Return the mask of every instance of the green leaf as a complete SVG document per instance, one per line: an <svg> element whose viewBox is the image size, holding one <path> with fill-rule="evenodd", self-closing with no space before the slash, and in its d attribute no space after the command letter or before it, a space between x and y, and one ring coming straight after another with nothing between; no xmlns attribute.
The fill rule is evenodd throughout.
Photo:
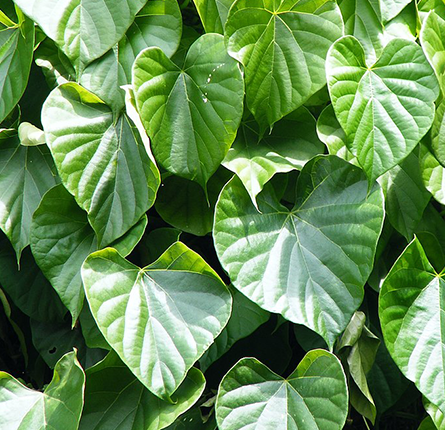
<svg viewBox="0 0 445 430"><path fill-rule="evenodd" d="M91 313L88 303L85 303L79 316L79 320L82 332L82 335L85 341L85 345L89 348L100 348L106 350L111 350L110 345L106 341L99 329Z"/></svg>
<svg viewBox="0 0 445 430"><path fill-rule="evenodd" d="M210 179L207 184L207 198L203 189L197 183L172 175L165 178L159 191L155 206L157 211L164 221L181 230L199 236L203 236L212 231L214 212L214 208L220 191L230 178L228 171L222 168L218 170Z"/></svg>
<svg viewBox="0 0 445 430"><path fill-rule="evenodd" d="M22 122L18 128L18 135L21 145L28 146L36 146L45 144L45 136L43 131L37 127L27 122Z"/></svg>
<svg viewBox="0 0 445 430"><path fill-rule="evenodd" d="M444 137L445 133L445 99L442 99L436 108L435 118L432 126L430 135L431 139L430 145L434 155L441 164L445 166L445 141Z"/></svg>
<svg viewBox="0 0 445 430"><path fill-rule="evenodd" d="M237 341L246 337L252 333L261 325L268 321L270 314L262 309L243 295L238 290L231 288L233 303L232 313L227 325L209 349L204 354L200 360L200 369L204 372L216 361L230 349Z"/></svg>
<svg viewBox="0 0 445 430"><path fill-rule="evenodd" d="M427 146L428 145L422 143L420 146L420 166L423 182L426 188L438 202L445 204L445 190L444 186L445 178L445 169L431 152Z"/></svg>
<svg viewBox="0 0 445 430"><path fill-rule="evenodd" d="M23 249L29 244L31 222L33 213L39 204L43 194L58 182L56 171L51 155L46 145L32 146L23 146L16 134L8 139L0 140L0 189L4 190L0 196L0 227L9 238L16 252L18 262Z"/></svg>
<svg viewBox="0 0 445 430"><path fill-rule="evenodd" d="M49 145L63 183L68 190L75 198L80 207L87 211L89 220L98 237L99 248L109 244L127 232L153 204L160 179L158 169L150 159L135 130L125 114L115 119L107 106L93 94L74 83L68 83L55 88L43 105L42 121Z"/></svg>
<svg viewBox="0 0 445 430"><path fill-rule="evenodd" d="M386 214L389 220L396 230L400 232L408 241L412 240L416 228L431 197L430 193L425 188L421 171L418 150L416 149L405 158L399 165L394 167L382 177L380 182L385 193L385 198Z"/></svg>
<svg viewBox="0 0 445 430"><path fill-rule="evenodd" d="M438 430L431 418L431 417L428 416L423 420L418 428L418 430Z"/></svg>
<svg viewBox="0 0 445 430"><path fill-rule="evenodd" d="M385 40L387 42L393 38L402 38L416 42L417 40L421 25L416 2L412 1L395 17L385 24Z"/></svg>
<svg viewBox="0 0 445 430"><path fill-rule="evenodd" d="M16 105L22 96L27 85L33 57L34 39L35 36L34 23L30 20L26 18L20 27L12 28L5 28L0 22L0 123L3 121Z"/></svg>
<svg viewBox="0 0 445 430"><path fill-rule="evenodd" d="M87 256L98 249L97 239L93 229L89 225L87 215L76 203L73 197L62 185L58 185L46 193L40 205L34 214L31 232L31 248L37 263L60 297L62 301L71 313L73 326L76 321L83 306L84 294L80 271L83 263ZM125 256L129 254L140 239L147 223L145 214L141 221L131 228L125 236L112 245Z"/></svg>
<svg viewBox="0 0 445 430"><path fill-rule="evenodd" d="M420 0L417 6L419 15L422 23L432 9L437 14L443 19L445 19L445 4L443 0Z"/></svg>
<svg viewBox="0 0 445 430"><path fill-rule="evenodd" d="M331 44L343 34L343 24L340 11L335 2L329 1L307 2L263 0L237 0L230 9L225 29L228 53L244 65L246 88L247 105L260 125L261 133L281 118L299 107L326 84L325 65L326 54Z"/></svg>
<svg viewBox="0 0 445 430"><path fill-rule="evenodd" d="M242 116L244 88L242 75L237 62L228 56L225 49L223 36L215 34L207 34L200 37L190 48L183 69L178 68L159 48L147 48L137 58L133 67L133 86L138 109L145 128L152 141L152 150L157 161L167 170L176 175L197 182L204 188L208 180L219 166L233 141Z"/></svg>
<svg viewBox="0 0 445 430"><path fill-rule="evenodd" d="M349 382L350 400L353 407L362 415L370 420L374 425L376 417L376 407L368 386L367 375L370 371L374 363L377 351L380 344L380 339L373 334L365 325L366 315L362 312L356 312L344 332L338 346L338 351L347 363L347 370L352 378Z"/></svg>
<svg viewBox="0 0 445 430"><path fill-rule="evenodd" d="M363 286L371 271L377 242L383 223L383 198L381 190L376 185L368 194L366 178L361 170L334 156L319 156L307 163L300 174L296 188L297 203L291 211L280 204L269 186L257 198L260 214L254 206L239 179L232 179L221 193L216 209L214 231L215 247L220 260L236 288L264 309L282 314L285 318L295 323L304 324L324 337L330 347L345 328L363 299Z"/></svg>
<svg viewBox="0 0 445 430"><path fill-rule="evenodd" d="M181 230L175 228L163 227L151 231L143 237L139 245L138 249L141 255L142 262L146 265L151 263L158 259L172 244L180 240Z"/></svg>
<svg viewBox="0 0 445 430"><path fill-rule="evenodd" d="M77 430L83 405L83 394L85 382L85 375L76 358L76 352L70 352L61 358L55 367L53 379L43 392L31 390L10 375L4 372L0 372L0 427L9 430L50 430L54 429Z"/></svg>
<svg viewBox="0 0 445 430"><path fill-rule="evenodd" d="M87 370L87 381L85 393L85 405L79 430L94 430L98 429L117 430L159 430L168 426L181 414L191 407L199 398L205 388L205 378L198 369L192 367L184 380L172 397L173 403L166 402L155 396L140 383L115 353L111 352L102 362Z"/></svg>
<svg viewBox="0 0 445 430"><path fill-rule="evenodd" d="M224 285L216 276L211 276L207 272L211 270L197 254L192 268L184 264L173 270L170 264L168 269L156 268L156 263L141 270L122 257L113 249L109 248L90 255L85 262L81 272L89 304L96 322L107 341L142 383L154 394L167 401L184 379L188 371L219 334L229 319L231 308L231 297ZM196 265L201 267L195 270Z"/></svg>
<svg viewBox="0 0 445 430"><path fill-rule="evenodd" d="M295 169L300 171L305 163L315 156L324 152L325 148L318 138L315 129L315 119L304 107L299 110L287 116L277 123L271 133L261 138L257 123L252 119L243 121L234 143L227 154L223 162L224 166L238 175L249 193L253 203L256 205L256 197L270 179L277 173L284 173Z"/></svg>
<svg viewBox="0 0 445 430"><path fill-rule="evenodd" d="M384 28L382 24L381 9L379 0L341 0L338 2L341 10L345 25L345 34L351 35L357 38L361 43L365 52L366 61L369 63L375 62L380 56L383 50L384 44Z"/></svg>
<svg viewBox="0 0 445 430"><path fill-rule="evenodd" d="M430 402L428 402L424 397L424 402L423 402L426 410L434 424L436 429L439 430L445 430L445 414L439 410L439 408Z"/></svg>
<svg viewBox="0 0 445 430"><path fill-rule="evenodd" d="M78 69L101 56L120 40L133 21L137 12L144 6L146 0L122 0L117 3L113 0L103 0L99 2L91 0L13 0L23 11L27 15L37 23L47 36L54 40L61 49L75 65Z"/></svg>
<svg viewBox="0 0 445 430"><path fill-rule="evenodd" d="M194 0L195 5L203 24L204 28L207 33L217 33L224 34L224 28L230 8L234 2L234 0Z"/></svg>
<svg viewBox="0 0 445 430"><path fill-rule="evenodd" d="M445 306L444 294L445 285L441 275L436 272L429 262L419 241L416 237L408 246L396 262L383 283L379 300L379 314L385 343L392 357L402 372L407 378L415 383L420 392L443 412L445 411L444 384L444 375L445 364L443 351L444 347L444 325L442 316Z"/></svg>
<svg viewBox="0 0 445 430"><path fill-rule="evenodd" d="M393 39L386 45L380 58L374 65L367 67L363 49L360 43L353 36L347 36L338 40L329 51L327 61L328 84L333 106L338 120L345 132L347 138L346 143L365 171L371 182L404 159L414 148L431 126L434 116L434 100L438 97L439 90L436 77L421 49L416 43L401 39Z"/></svg>
<svg viewBox="0 0 445 430"><path fill-rule="evenodd" d="M325 350L313 350L306 355L295 370L288 378L284 379L253 358L245 358L239 361L224 377L219 388L216 406L217 421L219 430L236 430L248 427L260 430L275 428L301 430L310 429L330 430L341 429L345 423L348 410L348 397L345 377L341 364L335 356Z"/></svg>
<svg viewBox="0 0 445 430"><path fill-rule="evenodd" d="M384 23L385 23L397 16L408 4L412 2L412 0L384 0L380 1L382 17Z"/></svg>

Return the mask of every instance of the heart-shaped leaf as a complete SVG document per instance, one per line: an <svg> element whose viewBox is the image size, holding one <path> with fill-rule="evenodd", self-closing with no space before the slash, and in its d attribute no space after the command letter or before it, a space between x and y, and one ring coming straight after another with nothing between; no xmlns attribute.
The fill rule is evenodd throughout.
<svg viewBox="0 0 445 430"><path fill-rule="evenodd" d="M414 382L421 393L445 414L444 380L445 366L445 326L443 316L445 308L445 282L441 274L437 273L431 265L418 239L416 237L407 247L391 269L383 284L379 298L379 313L385 343L393 359L407 378Z"/></svg>
<svg viewBox="0 0 445 430"><path fill-rule="evenodd" d="M147 0L121 0L117 2L113 0L63 0L14 0L24 13L34 20L50 38L54 40L72 62L81 67L101 56L119 41L133 21L136 14L145 4Z"/></svg>
<svg viewBox="0 0 445 430"><path fill-rule="evenodd" d="M326 54L332 43L343 35L343 24L340 11L335 2L329 1L310 2L263 0L238 0L231 7L225 28L228 53L242 63L245 69L247 105L260 125L262 132L281 118L299 107L326 84L325 67Z"/></svg>
<svg viewBox="0 0 445 430"><path fill-rule="evenodd" d="M98 237L99 248L109 244L127 232L153 204L160 181L159 173L140 140L137 132L125 114L116 119L109 108L93 94L73 82L56 87L45 102L42 112L42 121L48 142L62 181L70 193L74 195L79 206L87 211L89 220Z"/></svg>
<svg viewBox="0 0 445 430"><path fill-rule="evenodd" d="M0 428L11 430L51 430L56 429L77 430L83 406L85 375L76 358L76 352L70 352L62 357L55 366L53 379L43 392L31 390L10 375L4 372L0 372Z"/></svg>
<svg viewBox="0 0 445 430"><path fill-rule="evenodd" d="M135 266L119 255L115 250L110 248L91 254L84 263L82 270L82 277L91 311L103 335L124 362L147 388L160 398L169 401L171 395L183 381L188 371L214 340L224 327L229 318L231 309L231 296L222 282L201 257L181 245L185 250L170 260L171 248L153 264L142 269Z"/></svg>
<svg viewBox="0 0 445 430"><path fill-rule="evenodd" d="M147 48L137 58L133 67L133 85L137 106L143 123L152 142L152 147L155 158L164 168L177 175L197 182L204 187L210 177L216 170L222 161L234 139L242 116L244 89L242 76L237 62L227 55L223 37L216 34L206 34L201 37L190 47L183 69L178 68L159 48Z"/></svg>
<svg viewBox="0 0 445 430"><path fill-rule="evenodd" d="M106 428L108 430L161 430L169 425L181 414L191 407L198 399L204 390L205 380L201 372L195 368L191 368L183 382L172 397L173 403L166 402L153 395L145 386L140 383L114 352L110 352L106 358L95 366L87 370L87 381L85 393L85 404L80 425L80 430L97 430Z"/></svg>
<svg viewBox="0 0 445 430"><path fill-rule="evenodd" d="M315 129L315 119L304 107L300 110L288 115L276 124L271 133L260 138L258 127L253 119L243 121L234 143L225 157L223 164L226 168L236 173L243 183L255 205L257 195L268 181L277 173L284 173L295 169L300 170L306 162L315 156L324 152L325 148L318 138Z"/></svg>
<svg viewBox="0 0 445 430"><path fill-rule="evenodd" d="M46 193L34 214L31 232L31 248L37 263L60 297L62 301L71 313L74 326L83 306L84 294L80 272L82 264L88 255L98 249L97 238L88 221L87 214L76 203L72 195L60 184ZM121 238L112 244L124 257L129 254L139 241L146 227L147 220L146 215Z"/></svg>
<svg viewBox="0 0 445 430"><path fill-rule="evenodd" d="M308 429L331 430L342 429L345 423L348 410L348 397L345 374L339 360L332 354L324 350L312 350L305 356L296 369L288 378L284 379L253 358L243 358L224 376L219 388L216 406L217 421L219 430L239 430L247 428L262 430L277 428L285 430L304 430Z"/></svg>
<svg viewBox="0 0 445 430"><path fill-rule="evenodd" d="M23 94L27 85L33 56L34 42L34 25L32 21L25 17L23 22L16 27L6 28L0 22L0 123L4 120L18 102Z"/></svg>
<svg viewBox="0 0 445 430"><path fill-rule="evenodd" d="M383 225L383 198L381 190L376 185L368 194L366 178L361 170L334 156L322 156L309 161L301 171L296 188L297 203L291 211L280 204L271 187L266 186L264 190L257 198L260 213L255 208L241 182L236 178L230 181L223 190L216 207L214 231L215 247L220 260L236 288L266 310L279 313L292 322L303 324L322 335L330 346L344 329L363 299L363 286L371 272L377 241Z"/></svg>
<svg viewBox="0 0 445 430"><path fill-rule="evenodd" d="M388 43L378 61L372 66L367 66L363 49L359 41L350 35L338 40L329 51L327 61L327 70L328 84L333 106L339 122L346 134L346 144L364 169L371 182L404 159L414 148L431 126L434 116L434 102L439 92L437 80L433 71L419 45L411 41L400 39L394 39Z"/></svg>

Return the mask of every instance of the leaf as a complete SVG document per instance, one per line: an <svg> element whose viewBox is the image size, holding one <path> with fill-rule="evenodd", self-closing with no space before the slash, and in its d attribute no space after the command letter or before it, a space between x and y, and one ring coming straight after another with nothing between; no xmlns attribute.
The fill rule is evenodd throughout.
<svg viewBox="0 0 445 430"><path fill-rule="evenodd" d="M380 344L380 339L373 334L365 325L366 315L362 312L356 312L344 332L338 346L338 351L347 363L347 370L352 378L349 380L350 400L353 407L363 416L370 420L374 426L376 417L376 407L368 386L367 375L370 371L374 363L377 351Z"/></svg>
<svg viewBox="0 0 445 430"><path fill-rule="evenodd" d="M417 5L419 16L422 21L422 23L432 9L437 14L443 19L445 19L445 3L441 0L420 0Z"/></svg>
<svg viewBox="0 0 445 430"><path fill-rule="evenodd" d="M214 212L214 208L220 191L230 178L230 174L223 168L218 170L209 180L207 184L207 197L203 190L197 183L175 176L169 176L164 179L155 204L155 208L164 221L181 230L199 236L203 236L212 231Z"/></svg>
<svg viewBox="0 0 445 430"><path fill-rule="evenodd" d="M356 158L349 150L346 144L346 136L336 117L332 104L329 104L321 113L317 120L317 132L319 139L328 147L329 154L337 156L357 166L360 166Z"/></svg>
<svg viewBox="0 0 445 430"><path fill-rule="evenodd" d="M412 1L395 17L385 24L385 44L394 38L402 38L416 42L417 40L420 29L420 21L416 2Z"/></svg>
<svg viewBox="0 0 445 430"><path fill-rule="evenodd" d="M364 48L366 60L369 64L375 62L382 52L385 43L384 36L384 28L382 24L381 8L379 0L340 0L339 4L345 24L345 34L351 35L357 38Z"/></svg>
<svg viewBox="0 0 445 430"><path fill-rule="evenodd" d="M445 195L444 193L445 189L443 185L445 179L444 175L445 169L431 152L425 144L421 144L420 149L420 167L424 185L426 188L438 202L445 204Z"/></svg>
<svg viewBox="0 0 445 430"><path fill-rule="evenodd" d="M164 252L168 248L174 243L180 240L180 238L182 231L176 228L162 227L151 231L143 237L139 245L138 249L141 255L141 258L144 264L150 264L159 258Z"/></svg>
<svg viewBox="0 0 445 430"><path fill-rule="evenodd" d="M206 33L217 33L224 34L224 28L230 8L234 2L234 0L194 0L195 5L205 29Z"/></svg>
<svg viewBox="0 0 445 430"><path fill-rule="evenodd" d="M176 175L197 182L204 188L208 180L219 166L233 141L242 116L244 88L241 72L237 63L226 54L223 37L215 34L208 34L200 37L189 49L184 68L180 70L159 48L147 48L137 58L133 67L133 86L138 110L145 128L151 139L154 156L163 168Z"/></svg>
<svg viewBox="0 0 445 430"><path fill-rule="evenodd" d="M96 322L107 341L142 383L154 394L167 401L184 379L188 371L215 339L229 319L231 307L231 298L223 283L217 277L206 274L206 263L196 254L194 265L181 270L154 268L150 266L140 269L121 257L115 250L109 248L89 255L82 269L82 276L89 304ZM201 266L201 270L195 270L196 265Z"/></svg>
<svg viewBox="0 0 445 430"><path fill-rule="evenodd" d="M337 336L346 328L352 315L361 303L363 296L363 286L371 271L377 242L383 223L383 196L377 185L368 194L365 176L361 170L334 156L319 156L307 163L301 171L296 188L297 203L291 211L280 204L269 187L257 197L260 214L253 205L246 191L238 179L231 180L222 191L216 207L214 231L214 241L218 256L235 287L261 307L271 312L281 313L289 321L305 325L321 335L331 348Z"/></svg>
<svg viewBox="0 0 445 430"><path fill-rule="evenodd" d="M35 32L33 22L26 18L20 26L8 28L0 23L0 123L6 118L16 105L22 96L27 85L32 62L33 54Z"/></svg>
<svg viewBox="0 0 445 430"><path fill-rule="evenodd" d="M25 429L30 430L47 430L56 429L77 430L83 405L83 393L85 381L85 375L76 358L76 352L70 352L62 357L55 367L53 379L43 392L31 390L10 375L4 372L0 372L0 427L9 430Z"/></svg>
<svg viewBox="0 0 445 430"><path fill-rule="evenodd" d="M119 41L133 21L137 12L144 6L146 0L122 0L117 3L113 0L104 0L99 3L95 0L13 0L23 11L27 15L37 23L47 36L54 40L61 49L75 65L79 69L105 53Z"/></svg>
<svg viewBox="0 0 445 430"><path fill-rule="evenodd" d="M444 430L445 428L445 414L438 409L435 405L429 402L424 398L424 405L426 410L433 422L436 429L439 430Z"/></svg>
<svg viewBox="0 0 445 430"><path fill-rule="evenodd" d="M256 205L256 197L270 179L277 173L284 173L295 169L301 170L305 163L315 156L324 152L325 148L318 138L315 131L315 119L304 107L299 110L287 116L277 123L271 133L261 138L256 122L252 119L244 121L239 130L235 141L223 161L223 166L237 174L248 191L253 203Z"/></svg>
<svg viewBox="0 0 445 430"><path fill-rule="evenodd" d="M420 167L419 155L416 149L405 158L399 165L394 167L382 177L380 183L384 189L386 198L385 200L386 214L392 224L408 241L412 240L416 228L430 199L431 195L425 188Z"/></svg>
<svg viewBox="0 0 445 430"><path fill-rule="evenodd" d="M85 345L89 348L98 348L106 350L111 350L110 345L106 341L99 329L90 311L88 303L85 303L79 316L79 320L83 337L85 341Z"/></svg>
<svg viewBox="0 0 445 430"><path fill-rule="evenodd" d="M75 198L80 207L87 211L89 220L97 235L100 248L109 244L127 232L153 204L160 179L157 167L152 163L135 130L125 114L114 120L109 108L96 96L74 83L67 83L56 88L45 101L42 112L42 121L49 145L63 183L68 190Z"/></svg>
<svg viewBox="0 0 445 430"><path fill-rule="evenodd" d="M216 413L219 430L235 430L245 428L254 428L259 430L275 428L286 429L303 429L316 428L322 430L329 430L342 429L345 423L348 409L348 397L345 377L341 364L335 356L325 350L313 350L306 355L292 374L286 380L274 373L255 358L245 358L239 361L224 377L219 388L216 406Z"/></svg>
<svg viewBox="0 0 445 430"><path fill-rule="evenodd" d="M340 11L335 2L327 1L309 2L297 2L266 0L237 0L231 8L225 28L225 34L228 53L244 65L247 105L260 126L261 134L277 121L299 107L326 84L325 67L326 54L331 44L343 34L343 25Z"/></svg>
<svg viewBox="0 0 445 430"><path fill-rule="evenodd" d="M31 248L37 263L60 297L62 301L71 313L73 327L83 306L84 294L80 271L83 263L87 256L98 249L97 237L88 222L87 214L77 205L73 197L62 185L58 185L46 193L40 205L34 214L31 232ZM128 255L140 239L147 223L145 215L126 235L113 245L120 252L124 255Z"/></svg>
<svg viewBox="0 0 445 430"><path fill-rule="evenodd" d="M443 291L445 287L441 275L437 274L429 262L419 241L416 237L407 247L394 265L383 283L379 300L379 314L385 343L392 357L404 375L410 380L414 382L421 393L431 402L444 412L445 408L444 389L444 380L443 375L445 366L443 352L445 342L443 336L444 331L442 314L445 304Z"/></svg>
<svg viewBox="0 0 445 430"><path fill-rule="evenodd" d="M106 429L111 430L159 430L168 426L181 414L191 407L199 398L205 388L205 378L198 369L192 367L184 380L172 397L173 403L169 403L161 400L144 387L122 362L115 353L111 351L105 359L87 371L87 381L85 393L85 405L80 426L80 430Z"/></svg>
<svg viewBox="0 0 445 430"><path fill-rule="evenodd" d="M229 289L231 290L233 301L232 313L228 322L224 329L211 346L204 354L199 361L200 365L200 369L204 372L215 362L229 350L237 341L246 337L252 333L261 325L268 321L270 314L259 307L234 288Z"/></svg>
<svg viewBox="0 0 445 430"><path fill-rule="evenodd" d="M380 2L383 22L385 23L397 16L412 0L384 0Z"/></svg>
<svg viewBox="0 0 445 430"><path fill-rule="evenodd" d="M18 128L18 135L21 145L28 146L36 146L45 144L45 139L44 132L37 127L27 122L22 122Z"/></svg>
<svg viewBox="0 0 445 430"><path fill-rule="evenodd" d="M49 151L46 145L32 146L23 146L16 134L8 139L0 140L0 187L3 191L0 196L0 226L11 242L15 250L18 262L24 248L29 244L29 239L32 215L39 204L43 194L58 182L55 167Z"/></svg>
<svg viewBox="0 0 445 430"><path fill-rule="evenodd" d="M431 418L431 417L428 416L423 420L418 428L418 430L437 430L437 428Z"/></svg>
<svg viewBox="0 0 445 430"><path fill-rule="evenodd" d="M438 87L437 80L421 49L416 43L401 39L393 39L386 45L379 60L370 67L366 65L363 48L354 37L347 36L338 40L329 51L327 61L328 84L333 106L338 120L345 132L347 138L346 143L365 171L371 183L381 175L404 159L414 148L431 126L434 116L434 101L438 95Z"/></svg>

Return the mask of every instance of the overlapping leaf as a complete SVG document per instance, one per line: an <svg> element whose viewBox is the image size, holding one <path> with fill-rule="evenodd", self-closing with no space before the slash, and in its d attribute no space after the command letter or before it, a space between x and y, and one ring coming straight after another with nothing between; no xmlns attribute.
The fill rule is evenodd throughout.
<svg viewBox="0 0 445 430"><path fill-rule="evenodd" d="M96 322L108 342L124 362L145 386L153 393L163 399L169 401L172 394L179 386L192 366L211 344L226 324L231 312L231 296L222 282L199 256L178 243L168 250L153 264L143 269L136 267L110 248L91 254L83 265L82 276L89 304Z"/></svg>
<svg viewBox="0 0 445 430"><path fill-rule="evenodd" d="M85 380L85 375L76 358L75 352L71 352L62 357L55 367L53 379L43 392L35 391L27 387L7 373L0 371L0 428L11 430L25 429L30 430L51 430L56 429L77 430L83 405L83 395Z"/></svg>
<svg viewBox="0 0 445 430"><path fill-rule="evenodd" d="M441 274L437 273L429 262L419 241L416 237L408 246L396 262L384 282L381 290L379 302L379 312L385 343L392 357L405 376L416 384L418 388L430 402L436 405L444 414L445 408L444 388L445 360L445 346L443 313L445 308L445 284Z"/></svg>
<svg viewBox="0 0 445 430"><path fill-rule="evenodd" d="M152 141L152 147L155 158L164 168L177 175L197 182L204 187L210 177L217 169L233 141L242 116L244 89L242 76L237 63L227 55L222 35L208 34L199 38L190 48L183 69L178 68L159 48L148 48L137 57L133 67L133 85L138 109L145 128Z"/></svg>
<svg viewBox="0 0 445 430"><path fill-rule="evenodd" d="M273 372L256 359L246 358L239 361L224 377L219 388L216 409L218 428L222 430L240 430L244 428L252 428L263 430L274 428L300 430L312 429L329 430L342 429L346 419L348 408L348 397L345 377L341 364L335 356L325 350L313 350L306 355L292 374L286 380Z"/></svg>
<svg viewBox="0 0 445 430"><path fill-rule="evenodd" d="M332 46L327 59L327 72L329 89L336 116L346 135L346 143L366 172L371 182L404 159L413 149L430 128L434 117L434 103L439 91L437 80L432 69L419 46L413 42L401 39L394 39L388 43L378 61L373 65L367 66L362 46L353 36L347 36L340 39Z"/></svg>
<svg viewBox="0 0 445 430"><path fill-rule="evenodd" d="M89 220L97 235L99 248L109 244L127 232L153 204L160 179L156 165L150 159L136 131L125 114L114 120L111 110L96 96L74 83L67 83L56 88L45 102L42 113L42 120L49 145L63 183L70 193L74 195L78 204L87 211Z"/></svg>
<svg viewBox="0 0 445 430"><path fill-rule="evenodd" d="M383 224L383 199L381 190L376 186L367 194L367 182L361 170L334 156L315 158L304 167L300 174L296 190L297 203L291 211L280 204L269 186L256 198L261 214L255 208L239 179L232 179L223 190L216 208L214 231L215 245L220 261L229 274L234 286L263 308L281 314L290 321L306 325L324 337L331 347L336 338L346 327L352 315L361 302L363 295L363 286L371 271L377 242Z"/></svg>
<svg viewBox="0 0 445 430"><path fill-rule="evenodd" d="M224 28L227 18L229 10L231 6L234 2L234 0L194 0L197 10L199 14L205 30L208 33L217 33L224 34Z"/></svg>
<svg viewBox="0 0 445 430"><path fill-rule="evenodd" d="M228 52L245 66L245 73L247 105L260 125L262 132L284 116L298 108L308 99L326 84L325 63L326 54L331 44L343 34L343 24L340 11L335 2L329 1L308 2L263 0L238 0L231 6L225 29Z"/></svg>

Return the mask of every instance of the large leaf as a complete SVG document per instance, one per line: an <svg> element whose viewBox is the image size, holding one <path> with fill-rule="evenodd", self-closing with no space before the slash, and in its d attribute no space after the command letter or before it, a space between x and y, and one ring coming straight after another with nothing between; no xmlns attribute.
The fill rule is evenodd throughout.
<svg viewBox="0 0 445 430"><path fill-rule="evenodd" d="M326 84L325 67L326 54L331 44L343 34L343 25L340 11L335 2L327 1L308 2L261 0L238 0L233 4L228 17L225 30L228 52L245 66L247 105L260 125L262 132L281 118L299 107Z"/></svg>
<svg viewBox="0 0 445 430"><path fill-rule="evenodd" d="M8 139L0 139L0 188L2 192L0 196L0 226L10 240L16 252L18 261L22 251L29 243L31 222L33 213L39 204L43 194L58 182L56 171L51 155L46 145L32 146L22 146L18 136L13 136Z"/></svg>
<svg viewBox="0 0 445 430"><path fill-rule="evenodd" d="M227 322L231 308L231 296L217 276L210 273L205 262L196 254L192 265L176 263L180 267L159 268L156 262L163 261L164 256L150 266L140 269L121 257L115 250L109 248L89 255L83 267L82 275L87 297L94 317L105 338L124 362L147 388L160 398L168 400L184 379L189 369L211 344Z"/></svg>
<svg viewBox="0 0 445 430"><path fill-rule="evenodd" d="M229 10L231 6L234 2L234 0L194 0L195 5L199 14L205 30L208 33L217 33L224 34L224 28L227 18Z"/></svg>
<svg viewBox="0 0 445 430"><path fill-rule="evenodd" d="M280 204L269 186L256 198L261 214L257 211L240 181L234 178L223 190L216 208L214 231L215 247L220 260L236 288L266 310L279 313L292 322L303 324L322 335L331 348L337 336L344 330L363 297L363 286L371 271L377 242L383 223L383 198L381 190L376 186L367 194L367 182L361 170L334 156L320 156L307 163L300 174L296 190L297 203L291 211Z"/></svg>
<svg viewBox="0 0 445 430"><path fill-rule="evenodd" d="M145 128L152 141L152 148L156 159L164 168L177 175L197 182L204 187L210 177L214 173L226 154L235 137L242 116L244 89L242 76L237 63L227 55L222 35L208 34L199 38L190 48L183 69L178 68L159 48L147 48L137 58L133 67L133 85L138 109Z"/></svg>
<svg viewBox="0 0 445 430"><path fill-rule="evenodd" d="M62 180L65 186L75 198L80 207L87 211L89 220L98 237L99 248L109 244L127 232L153 204L160 179L158 169L150 159L136 131L125 114L114 120L111 110L98 98L77 84L68 83L57 87L50 95L43 106L42 120L49 145Z"/></svg>
<svg viewBox="0 0 445 430"><path fill-rule="evenodd" d="M313 350L306 355L292 374L285 379L276 374L254 358L243 358L226 374L219 388L216 406L217 421L219 430L238 430L249 428L264 430L273 428L299 430L313 429L326 430L342 429L345 423L348 410L348 397L345 377L341 364L335 356L325 350Z"/></svg>
<svg viewBox="0 0 445 430"><path fill-rule="evenodd" d="M445 329L443 315L445 307L445 284L441 275L436 272L429 262L419 241L416 237L408 246L396 262L383 283L379 300L379 314L385 343L393 359L406 377L415 383L421 393L445 414L444 380L445 360Z"/></svg>
<svg viewBox="0 0 445 430"><path fill-rule="evenodd" d="M31 18L35 21L50 38L54 40L71 61L81 68L106 52L119 41L133 21L136 14L146 2L146 0L122 0L118 2L114 0L103 0L99 2L91 0L15 0L13 1Z"/></svg>
<svg viewBox="0 0 445 430"><path fill-rule="evenodd" d="M0 23L0 122L2 122L18 102L24 92L27 85L33 56L34 42L34 23L26 17L23 22L15 28L12 26L9 28Z"/></svg>
<svg viewBox="0 0 445 430"><path fill-rule="evenodd" d="M277 173L284 173L295 169L300 170L307 161L315 156L324 152L325 148L318 138L315 129L315 120L306 109L302 108L299 112L295 112L287 116L277 123L271 133L260 138L258 126L253 119L243 121L234 143L225 157L223 165L238 175L249 193L254 204L256 204L256 197L270 179Z"/></svg>
<svg viewBox="0 0 445 430"><path fill-rule="evenodd" d="M85 374L77 361L75 352L71 352L62 357L55 367L53 379L43 392L31 390L10 375L4 372L0 372L0 428L11 430L51 430L56 429L77 430L83 405Z"/></svg>
<svg viewBox="0 0 445 430"><path fill-rule="evenodd" d="M115 430L159 430L168 426L181 414L191 407L199 398L205 388L205 378L197 368L191 368L183 382L172 397L173 403L166 402L153 395L144 385L140 383L115 353L111 352L102 362L87 370L87 381L85 393L85 405L79 430L96 430L100 429Z"/></svg>
<svg viewBox="0 0 445 430"><path fill-rule="evenodd" d="M395 38L386 45L380 58L374 65L367 66L363 49L358 40L351 36L347 36L340 39L333 45L328 54L327 65L328 84L333 106L339 122L346 134L346 143L367 174L371 182L404 159L414 148L431 126L434 116L434 101L438 95L438 83L433 71L419 45L411 41Z"/></svg>
<svg viewBox="0 0 445 430"><path fill-rule="evenodd" d="M80 272L82 264L88 255L98 249L97 238L88 221L87 215L76 203L72 195L60 184L46 193L40 205L34 214L31 235L31 249L38 264L59 295L62 301L71 313L74 326L83 306L84 294ZM141 221L136 224L122 239L111 245L124 255L128 255L140 239L148 222L145 214ZM126 241L130 242L127 249Z"/></svg>

